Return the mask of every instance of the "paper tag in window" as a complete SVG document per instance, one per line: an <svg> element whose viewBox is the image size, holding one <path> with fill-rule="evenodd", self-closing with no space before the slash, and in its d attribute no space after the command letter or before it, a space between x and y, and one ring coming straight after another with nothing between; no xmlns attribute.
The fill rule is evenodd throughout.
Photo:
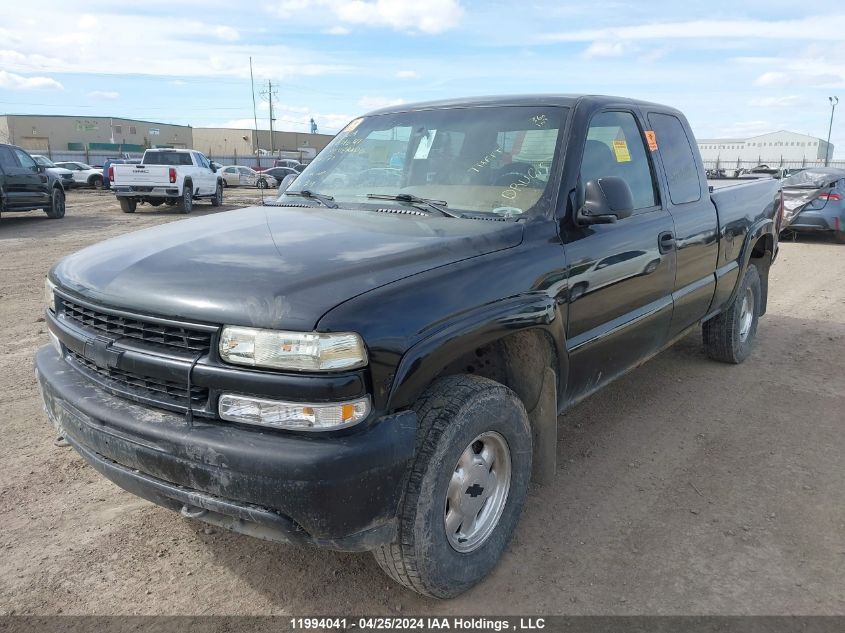
<svg viewBox="0 0 845 633"><path fill-rule="evenodd" d="M421 137L414 155L414 159L427 159L432 147L433 141L436 134L436 130L429 130L425 136Z"/></svg>
<svg viewBox="0 0 845 633"><path fill-rule="evenodd" d="M625 140L613 140L613 151L617 162L630 162L631 158L627 144Z"/></svg>
<svg viewBox="0 0 845 633"><path fill-rule="evenodd" d="M648 146L649 150L653 152L658 149L655 132L652 130L645 130L644 133Z"/></svg>

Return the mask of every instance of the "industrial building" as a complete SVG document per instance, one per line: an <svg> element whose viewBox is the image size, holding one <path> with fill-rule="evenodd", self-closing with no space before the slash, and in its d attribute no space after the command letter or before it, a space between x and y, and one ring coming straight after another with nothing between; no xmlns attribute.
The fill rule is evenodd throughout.
<svg viewBox="0 0 845 633"><path fill-rule="evenodd" d="M107 150L121 152L140 152L149 147L193 148L192 128L188 126L112 117L102 117L51 115L25 115L9 114L0 116L0 142L13 143L33 152L45 153L79 150Z"/></svg>
<svg viewBox="0 0 845 633"><path fill-rule="evenodd" d="M279 131L273 131L272 139L268 130L213 128L202 128L139 120L111 117L0 114L0 141L18 145L30 151L73 160L73 152L84 152L85 156L121 153L139 153L148 148L160 147L189 148L201 151L212 157L252 157L259 150L297 153L307 160L324 148L333 137L332 135Z"/></svg>
<svg viewBox="0 0 845 633"><path fill-rule="evenodd" d="M334 135L278 131L273 131L272 140L269 130L236 129L232 128L193 128L193 148L202 152L209 156L253 156L257 148L269 152L301 153L305 158L309 158L323 149L332 139Z"/></svg>
<svg viewBox="0 0 845 633"><path fill-rule="evenodd" d="M751 164L801 164L805 165L822 164L833 157L833 145L820 138L782 130L747 138L698 139L698 146L704 161L708 163L720 162L726 164L736 163Z"/></svg>

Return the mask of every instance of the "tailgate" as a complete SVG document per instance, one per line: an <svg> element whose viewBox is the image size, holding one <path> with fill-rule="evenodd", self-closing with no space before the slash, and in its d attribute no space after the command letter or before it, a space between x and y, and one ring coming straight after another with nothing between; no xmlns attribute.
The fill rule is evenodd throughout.
<svg viewBox="0 0 845 633"><path fill-rule="evenodd" d="M165 186L170 184L169 173L170 167L166 165L143 165L128 164L124 165L114 165L114 180L112 184L121 185L156 185Z"/></svg>

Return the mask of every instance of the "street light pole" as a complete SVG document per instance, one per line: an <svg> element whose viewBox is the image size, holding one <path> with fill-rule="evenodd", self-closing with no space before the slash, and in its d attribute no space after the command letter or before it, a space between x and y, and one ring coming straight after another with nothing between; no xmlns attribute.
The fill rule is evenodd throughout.
<svg viewBox="0 0 845 633"><path fill-rule="evenodd" d="M834 114L835 108L839 101L839 99L837 96L833 96L828 98L831 104L831 113L829 126L829 130L827 140L825 162L825 166L828 166L831 152L830 149L830 141L832 129L832 125Z"/></svg>

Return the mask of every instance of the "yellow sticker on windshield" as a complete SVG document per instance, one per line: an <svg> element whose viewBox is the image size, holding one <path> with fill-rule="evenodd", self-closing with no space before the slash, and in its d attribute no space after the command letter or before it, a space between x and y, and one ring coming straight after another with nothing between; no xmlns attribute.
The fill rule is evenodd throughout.
<svg viewBox="0 0 845 633"><path fill-rule="evenodd" d="M613 149L615 157L618 162L630 162L631 158L627 144L625 140L613 140Z"/></svg>

